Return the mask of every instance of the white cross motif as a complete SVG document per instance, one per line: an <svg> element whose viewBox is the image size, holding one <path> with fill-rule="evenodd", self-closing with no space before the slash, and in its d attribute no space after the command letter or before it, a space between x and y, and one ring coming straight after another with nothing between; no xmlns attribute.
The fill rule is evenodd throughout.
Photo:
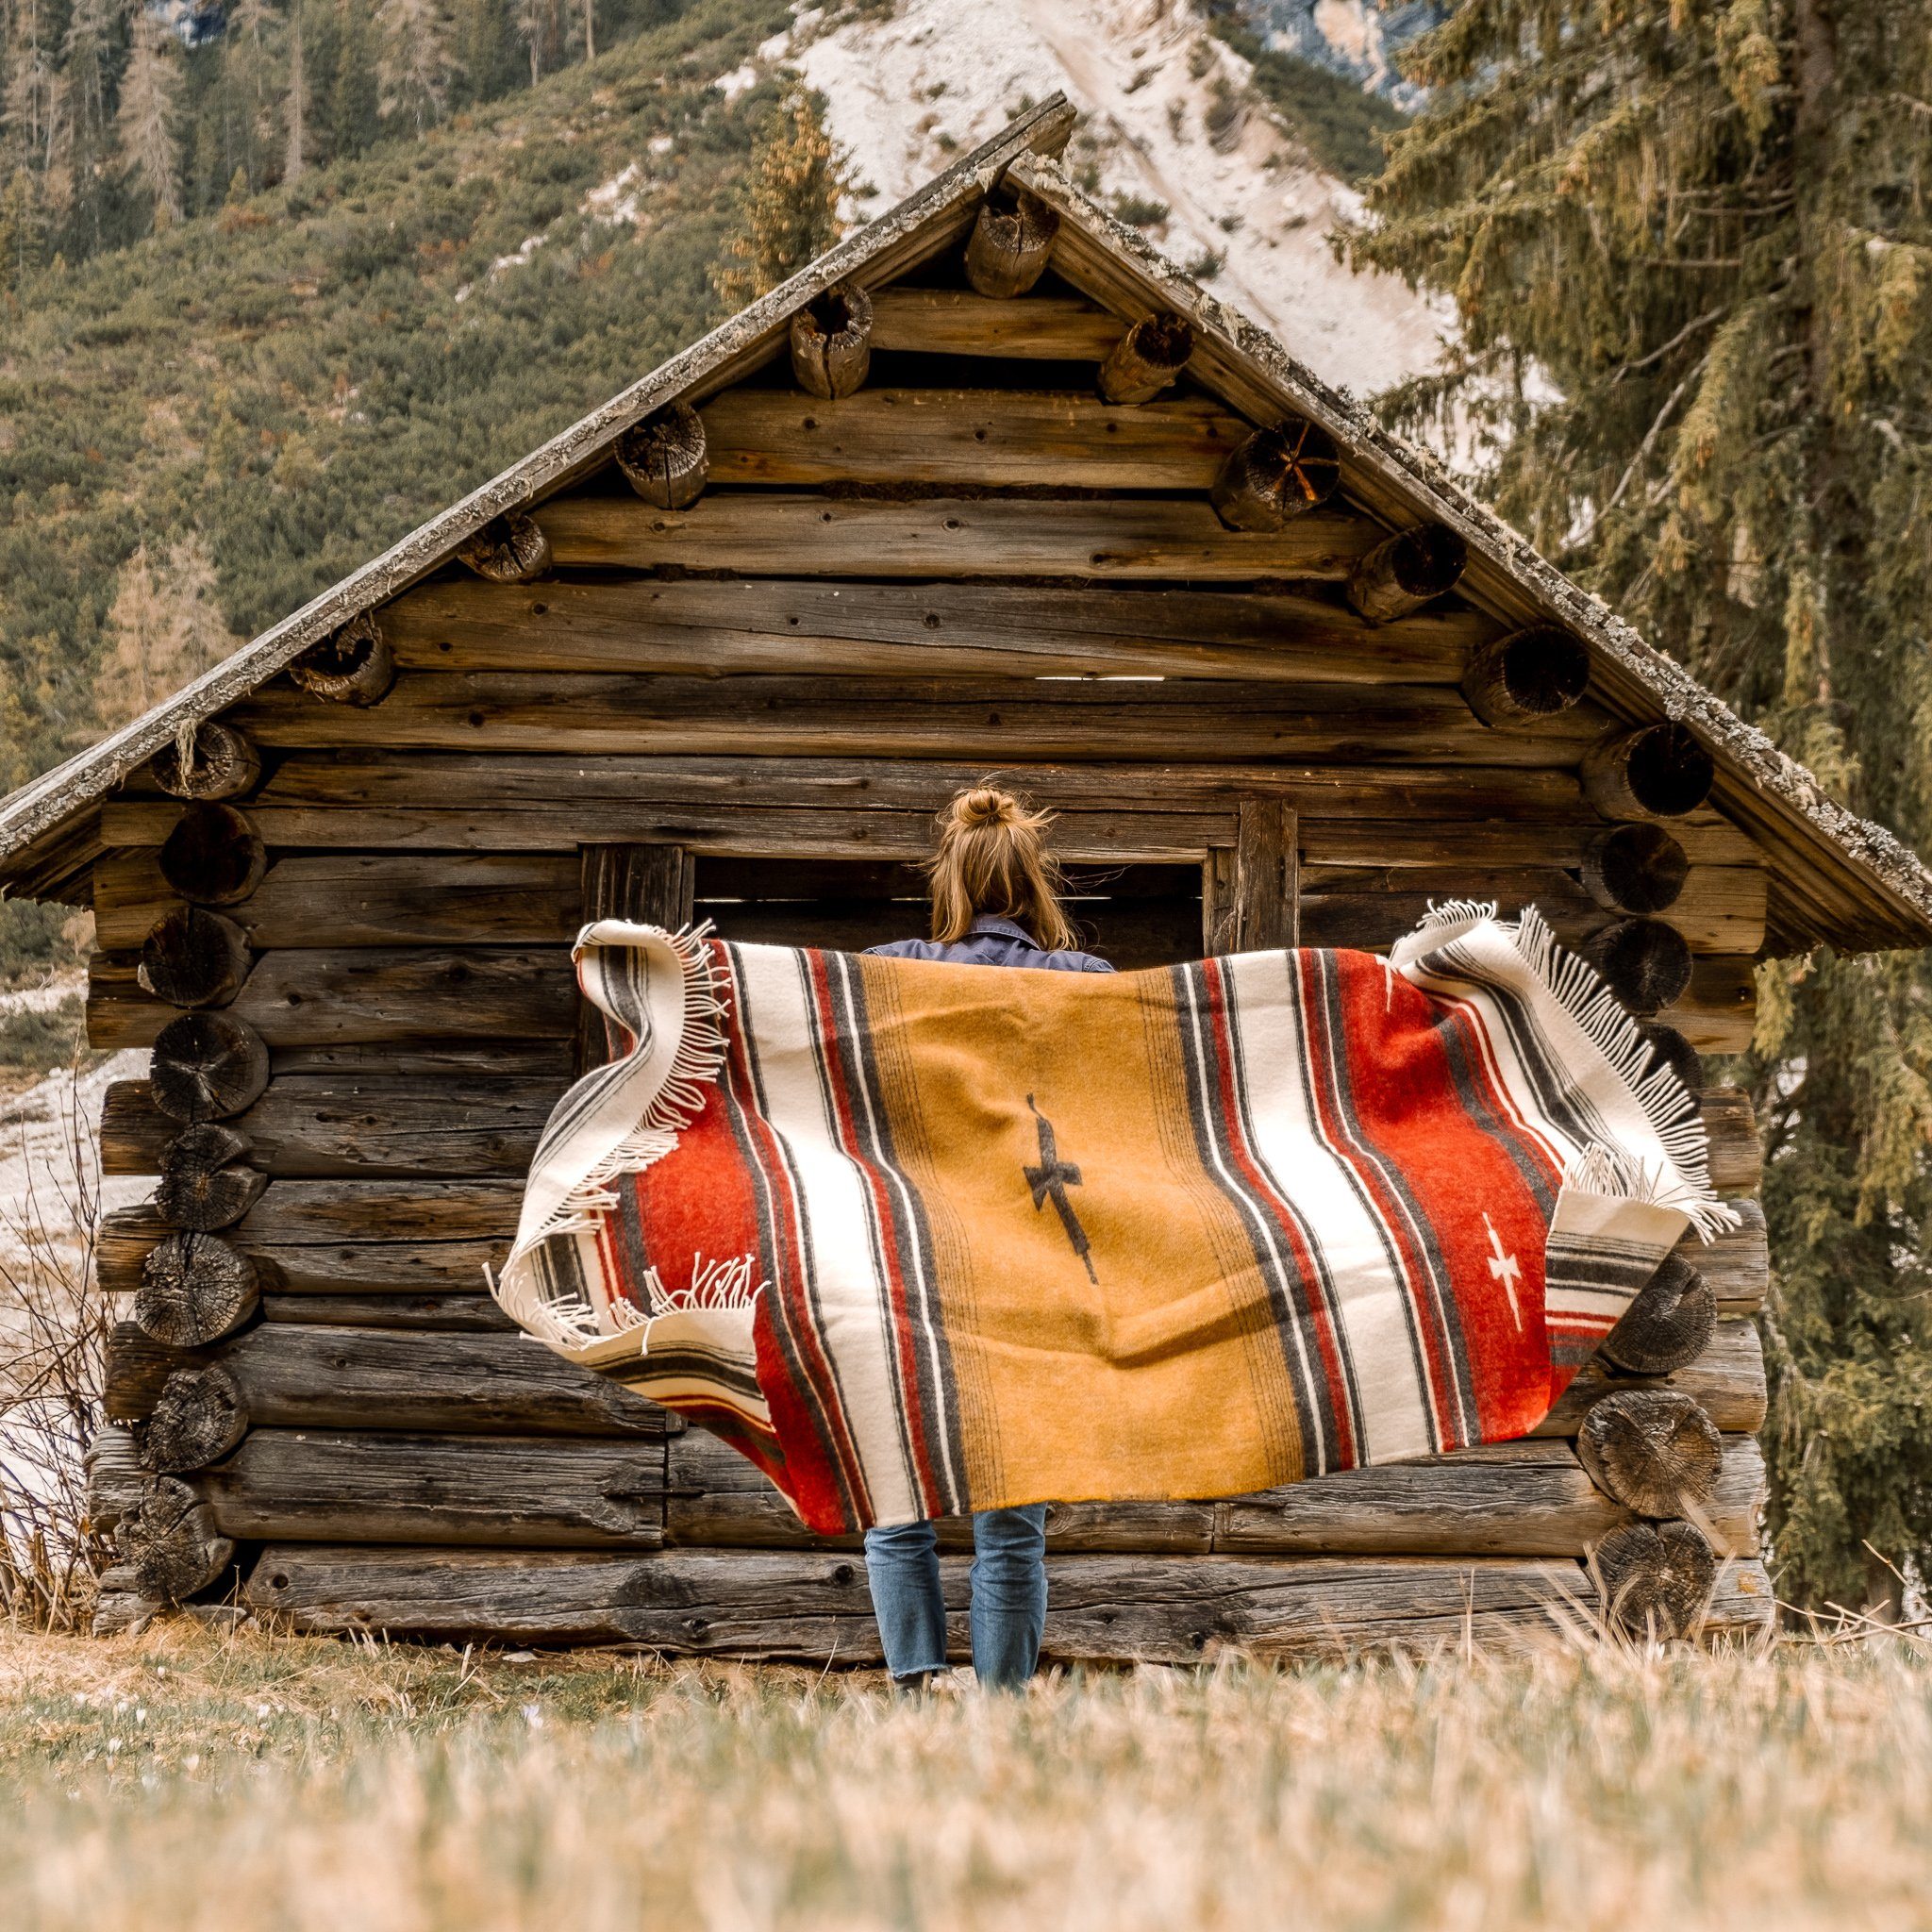
<svg viewBox="0 0 1932 1932"><path fill-rule="evenodd" d="M1513 1253L1506 1253L1497 1231L1486 1211L1484 1219L1494 1252L1488 1264L1491 1277L1504 1284L1518 1332L1522 1331L1523 1324L1516 1288L1522 1273L1519 1261Z"/></svg>

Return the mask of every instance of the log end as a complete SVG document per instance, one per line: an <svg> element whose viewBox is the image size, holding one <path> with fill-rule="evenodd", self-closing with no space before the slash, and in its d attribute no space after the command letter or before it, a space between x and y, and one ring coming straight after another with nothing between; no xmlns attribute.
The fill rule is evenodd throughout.
<svg viewBox="0 0 1932 1932"><path fill-rule="evenodd" d="M1253 432L1226 459L1210 492L1210 499L1223 523L1232 529L1259 532L1277 531L1293 518L1325 504L1341 486L1341 451L1325 431L1310 422L1296 420Z"/></svg>
<svg viewBox="0 0 1932 1932"><path fill-rule="evenodd" d="M1036 196L1011 183L1005 181L990 191L980 207L967 246L964 263L967 281L978 294L995 298L1009 298L1029 291L1048 265L1060 223L1058 213Z"/></svg>
<svg viewBox="0 0 1932 1932"><path fill-rule="evenodd" d="M1605 817L1615 820L1671 819L1687 815L1707 802L1715 778L1714 759L1688 726L1676 721L1667 721L1632 730L1612 732L1591 748L1583 760L1581 781L1585 794Z"/></svg>
<svg viewBox="0 0 1932 1932"><path fill-rule="evenodd" d="M166 1603L181 1603L219 1580L234 1558L234 1543L215 1531L210 1506L176 1476L157 1474L144 1488L139 1508L117 1527L117 1541L138 1595Z"/></svg>
<svg viewBox="0 0 1932 1932"><path fill-rule="evenodd" d="M1613 922L1586 938L1580 949L1631 1013L1645 1018L1674 1003L1690 985L1693 962L1687 940L1672 926L1658 920L1632 918Z"/></svg>
<svg viewBox="0 0 1932 1932"><path fill-rule="evenodd" d="M153 755L149 768L157 784L168 794L189 800L217 801L246 795L258 782L262 768L261 753L239 728L213 720L202 723Z"/></svg>
<svg viewBox="0 0 1932 1932"><path fill-rule="evenodd" d="M1589 648L1582 639L1558 625L1534 625L1491 640L1472 652L1461 685L1463 695L1477 717L1492 726L1519 726L1537 723L1566 712L1585 695L1591 670Z"/></svg>
<svg viewBox="0 0 1932 1932"><path fill-rule="evenodd" d="M1640 1516L1655 1519L1677 1518L1707 1504L1714 1492L1721 1470L1722 1445L1718 1431L1701 1407L1689 1397L1674 1390L1644 1389L1620 1391L1591 1405L1579 1430L1576 1452L1586 1473L1599 1488Z"/></svg>
<svg viewBox="0 0 1932 1932"><path fill-rule="evenodd" d="M252 958L245 934L232 920L202 907L192 905L166 915L151 928L143 942L137 979L142 990L167 1004L189 1008L224 1006L232 1001L246 980Z"/></svg>
<svg viewBox="0 0 1932 1932"><path fill-rule="evenodd" d="M374 612L363 611L290 665L290 675L298 688L318 699L365 708L378 704L393 685L396 670L393 654Z"/></svg>
<svg viewBox="0 0 1932 1932"><path fill-rule="evenodd" d="M1467 564L1466 545L1460 535L1443 524L1427 524L1393 535L1357 562L1346 580L1345 592L1352 607L1368 624L1384 624L1412 612L1455 589Z"/></svg>
<svg viewBox="0 0 1932 1932"><path fill-rule="evenodd" d="M1611 825L1592 839L1581 868L1581 880L1594 901L1607 910L1638 915L1653 915L1666 910L1678 900L1689 874L1689 859L1682 845L1661 825L1644 821Z"/></svg>
<svg viewBox="0 0 1932 1932"><path fill-rule="evenodd" d="M258 886L267 869L267 847L247 814L231 804L212 801L191 802L159 849L158 863L164 880L181 898L195 904L223 907L247 899Z"/></svg>
<svg viewBox="0 0 1932 1932"><path fill-rule="evenodd" d="M245 1400L234 1378L216 1363L205 1367L177 1370L167 1378L153 1411L141 1427L142 1459L147 1468L158 1473L185 1473L207 1467L236 1448L248 1432L249 1419Z"/></svg>
<svg viewBox="0 0 1932 1932"><path fill-rule="evenodd" d="M241 1113L267 1090L271 1059L265 1043L252 1026L229 1014L219 1012L191 1012L170 1022L157 1037L151 1058L149 1084L151 1101L169 1118L188 1126Z"/></svg>
<svg viewBox="0 0 1932 1932"><path fill-rule="evenodd" d="M551 552L546 535L525 509L512 509L495 518L458 548L458 558L478 576L495 583L524 583L539 577L550 567Z"/></svg>
<svg viewBox="0 0 1932 1932"><path fill-rule="evenodd" d="M200 1347L234 1331L253 1314L259 1301L258 1274L249 1257L214 1234L186 1231L168 1236L145 1257L135 1302L135 1321L149 1338L169 1347Z"/></svg>
<svg viewBox="0 0 1932 1932"><path fill-rule="evenodd" d="M1665 1375L1688 1365L1702 1354L1714 1334L1717 1313L1716 1294L1700 1271L1676 1254L1669 1255L1602 1343L1600 1353L1612 1366L1639 1375Z"/></svg>
<svg viewBox="0 0 1932 1932"><path fill-rule="evenodd" d="M701 498L708 478L708 444L703 421L695 409L681 401L668 405L618 437L613 452L618 467L639 497L658 508L675 511L689 508Z"/></svg>
<svg viewBox="0 0 1932 1932"><path fill-rule="evenodd" d="M874 310L870 295L862 289L841 283L825 291L791 317L790 345L794 378L808 393L825 400L839 400L858 391L869 374Z"/></svg>
<svg viewBox="0 0 1932 1932"><path fill-rule="evenodd" d="M1151 401L1174 383L1190 358L1193 348L1193 328L1186 319L1170 311L1135 322L1100 365L1096 380L1101 399L1113 405L1139 405Z"/></svg>
<svg viewBox="0 0 1932 1932"><path fill-rule="evenodd" d="M1635 1523L1609 1531L1596 1546L1591 1558L1600 1585L1605 1617L1613 1627L1632 1636L1658 1641L1693 1638L1702 1626L1717 1584L1717 1558L1704 1536L1688 1522Z"/></svg>

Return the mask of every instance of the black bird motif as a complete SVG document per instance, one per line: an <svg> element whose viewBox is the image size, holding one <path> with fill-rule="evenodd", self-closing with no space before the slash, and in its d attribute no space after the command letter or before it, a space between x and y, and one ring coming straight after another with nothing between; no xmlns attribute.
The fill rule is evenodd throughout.
<svg viewBox="0 0 1932 1932"><path fill-rule="evenodd" d="M1067 1188L1081 1185L1080 1167L1058 1158L1053 1126L1037 1107L1031 1092L1025 1100L1037 1122L1040 1155L1040 1165L1024 1165L1023 1172L1031 1191L1032 1202L1037 1212L1050 1197L1074 1251L1084 1263L1090 1280L1097 1284L1089 1238L1067 1193Z"/></svg>

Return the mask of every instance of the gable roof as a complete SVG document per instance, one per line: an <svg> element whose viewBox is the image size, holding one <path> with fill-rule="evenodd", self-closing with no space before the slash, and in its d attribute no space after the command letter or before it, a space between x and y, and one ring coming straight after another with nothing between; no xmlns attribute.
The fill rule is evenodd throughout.
<svg viewBox="0 0 1932 1932"><path fill-rule="evenodd" d="M1341 449L1344 495L1395 528L1430 517L1457 530L1469 548L1460 594L1507 623L1561 622L1592 644L1592 695L1610 712L1636 724L1666 717L1689 724L1711 752L1718 771L1711 802L1763 846L1771 874L1770 940L1774 948L1827 940L1848 950L1932 943L1932 874L1894 835L1831 800L1812 776L1453 482L1431 458L1390 433L1349 392L1325 385L1274 337L1222 302L1074 187L1058 161L1076 114L1058 92L872 224L265 632L168 700L0 802L0 890L48 897L71 889L99 851L91 807L157 751L258 689L313 643L449 562L461 543L505 511L543 500L603 464L621 433L674 399L703 400L779 352L792 312L841 279L877 288L964 237L986 190L1008 174L1060 213L1053 267L1062 278L1124 319L1169 308L1191 319L1196 339L1189 375L1257 423L1299 413L1327 428Z"/></svg>

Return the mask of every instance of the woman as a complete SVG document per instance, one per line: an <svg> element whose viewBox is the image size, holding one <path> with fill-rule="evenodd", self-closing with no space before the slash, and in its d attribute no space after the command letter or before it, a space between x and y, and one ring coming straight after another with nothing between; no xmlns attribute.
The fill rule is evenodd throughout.
<svg viewBox="0 0 1932 1932"><path fill-rule="evenodd" d="M937 853L928 865L933 938L903 941L871 949L876 954L980 965L1104 973L1114 969L1079 949L1058 896L1059 874L1042 841L1050 818L1029 812L1008 792L986 784L958 793L941 819ZM972 1654L978 1681L988 1688L1019 1689L1035 1671L1047 1606L1043 1556L1045 1504L980 1512L973 1518L975 1555L970 1576ZM867 1574L889 1668L896 1686L917 1695L946 1664L945 1619L933 1524L924 1521L866 1533Z"/></svg>

